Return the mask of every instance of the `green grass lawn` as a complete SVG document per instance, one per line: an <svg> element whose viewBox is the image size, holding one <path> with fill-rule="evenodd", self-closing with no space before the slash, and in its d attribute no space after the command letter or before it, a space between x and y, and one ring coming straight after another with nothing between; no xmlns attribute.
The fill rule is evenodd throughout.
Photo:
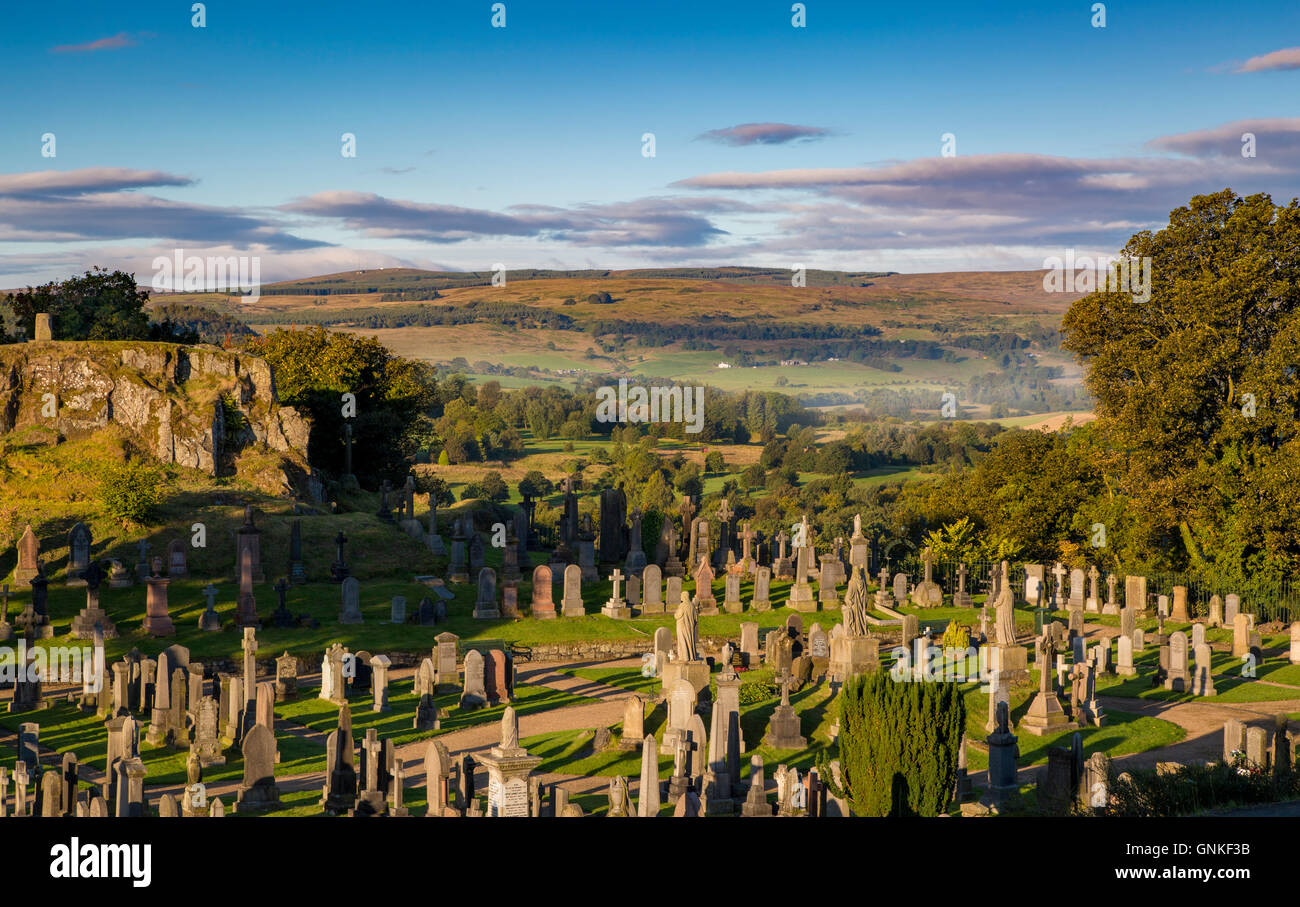
<svg viewBox="0 0 1300 907"><path fill-rule="evenodd" d="M1136 715L1116 709L1106 710L1102 727L1086 727L1077 730L1082 740L1085 754L1100 751L1114 757L1170 745L1183 739L1186 733L1180 726L1162 719ZM1045 764L1050 746L1068 746L1074 729L1040 737L1021 732L1017 733L1019 752L1018 764L1022 767ZM978 684L969 684L965 692L968 740L982 743L988 735L985 726L988 715L988 694L980 691ZM1025 715L1037 691L1037 685L1023 684L1014 686L1011 691L1011 717L1014 728ZM987 769L987 754L979 748L967 746L968 767L972 770Z"/></svg>

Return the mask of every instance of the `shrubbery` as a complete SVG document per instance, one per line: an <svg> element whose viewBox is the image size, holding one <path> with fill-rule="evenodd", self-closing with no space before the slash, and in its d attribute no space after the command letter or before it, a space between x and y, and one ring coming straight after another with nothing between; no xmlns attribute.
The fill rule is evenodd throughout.
<svg viewBox="0 0 1300 907"><path fill-rule="evenodd" d="M120 464L112 464L103 468L100 475L99 499L106 513L125 524L144 524L152 517L162 499L166 473L160 465L141 460L133 460Z"/></svg>
<svg viewBox="0 0 1300 907"><path fill-rule="evenodd" d="M958 752L966 718L964 699L956 683L920 682L895 682L887 673L880 671L854 677L844 684L840 699L841 730L839 742L844 792L857 816L934 816L943 813L951 799L955 784Z"/></svg>

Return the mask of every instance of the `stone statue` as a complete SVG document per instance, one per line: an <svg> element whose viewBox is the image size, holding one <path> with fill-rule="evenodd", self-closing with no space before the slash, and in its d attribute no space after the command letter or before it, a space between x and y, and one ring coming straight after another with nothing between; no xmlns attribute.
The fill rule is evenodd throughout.
<svg viewBox="0 0 1300 907"><path fill-rule="evenodd" d="M865 580L859 567L854 564L842 607L844 631L847 637L862 637L868 634L866 617L868 597Z"/></svg>
<svg viewBox="0 0 1300 907"><path fill-rule="evenodd" d="M503 712L501 723L501 750L508 750L519 749L519 736L516 712L512 706L507 706Z"/></svg>
<svg viewBox="0 0 1300 907"><path fill-rule="evenodd" d="M1016 636L1014 617L1014 594L1009 579L1009 565L1007 561L1003 561L1001 565L1002 578L998 595L995 601L996 623L996 641L999 646L1009 646L1014 644Z"/></svg>
<svg viewBox="0 0 1300 907"><path fill-rule="evenodd" d="M200 760L196 749L191 747L186 766L187 774L187 788L192 788L201 781L202 769Z"/></svg>
<svg viewBox="0 0 1300 907"><path fill-rule="evenodd" d="M675 614L676 622L676 652L677 660L689 662L698 660L698 631L695 607L688 593L683 590L678 608Z"/></svg>

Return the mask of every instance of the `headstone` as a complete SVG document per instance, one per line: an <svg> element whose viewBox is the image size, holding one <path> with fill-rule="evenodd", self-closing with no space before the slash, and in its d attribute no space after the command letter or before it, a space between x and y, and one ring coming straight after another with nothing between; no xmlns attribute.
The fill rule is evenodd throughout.
<svg viewBox="0 0 1300 907"><path fill-rule="evenodd" d="M496 573L492 568L484 567L479 571L476 602L473 617L477 619L499 619L501 615L496 596L496 586L497 580Z"/></svg>
<svg viewBox="0 0 1300 907"><path fill-rule="evenodd" d="M659 565L652 563L646 566L642 573L642 599L640 607L641 614L661 614L665 611L662 580L662 570Z"/></svg>
<svg viewBox="0 0 1300 907"><path fill-rule="evenodd" d="M339 623L351 625L364 623L360 605L360 583L354 576L348 576L342 581L341 592L342 599Z"/></svg>
<svg viewBox="0 0 1300 907"><path fill-rule="evenodd" d="M570 564L564 569L564 588L562 602L562 613L564 617L582 617L586 614L581 593L582 573L582 568L577 565Z"/></svg>
<svg viewBox="0 0 1300 907"><path fill-rule="evenodd" d="M1186 633L1182 631L1176 631L1170 635L1169 650L1169 659L1168 672L1164 681L1164 689L1179 692L1185 692L1189 690L1191 685L1191 678L1188 666L1188 638Z"/></svg>
<svg viewBox="0 0 1300 907"><path fill-rule="evenodd" d="M485 687L485 668L483 655L476 649L471 649L466 654L464 661L464 667L465 673L463 691L459 701L459 707L463 710L469 711L487 706L487 693Z"/></svg>
<svg viewBox="0 0 1300 907"><path fill-rule="evenodd" d="M546 565L541 565L533 570L532 589L532 602L531 609L533 617L541 619L553 619L557 616L552 594L553 581L551 568Z"/></svg>
<svg viewBox="0 0 1300 907"><path fill-rule="evenodd" d="M68 562L65 572L65 583L69 586L85 586L85 580L81 575L90 565L91 557L92 535L89 529L84 523L78 522L72 528L69 533L69 555Z"/></svg>

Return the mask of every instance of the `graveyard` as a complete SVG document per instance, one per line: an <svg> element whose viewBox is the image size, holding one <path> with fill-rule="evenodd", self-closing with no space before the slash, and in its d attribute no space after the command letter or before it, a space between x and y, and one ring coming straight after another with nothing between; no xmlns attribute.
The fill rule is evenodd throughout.
<svg viewBox="0 0 1300 907"><path fill-rule="evenodd" d="M176 489L179 521L142 533L76 517L76 504L31 505L0 594L0 634L28 660L75 645L88 654L79 674L44 681L9 677L0 723L0 791L5 815L263 816L849 816L857 802L841 767L844 687L871 673L901 685L951 685L961 701L959 738L945 741L958 757L937 815L1018 816L1106 811L1084 792L1217 761L1267 775L1291 760L1288 721L1300 715L1300 625L1259 622L1235 594L1194 602L1183 585L1158 593L1141 577L1052 565L939 563L930 549L893 563L855 518L853 533L818 549L815 514L769 537L739 520L726 498L707 510L687 496L649 541L620 489L603 489L582 509L571 481L558 493L562 519L554 546L540 545L525 502L503 523L488 523L475 498L442 508L414 485L350 491L325 504L273 498L239 482L218 491L192 475Z"/></svg>

